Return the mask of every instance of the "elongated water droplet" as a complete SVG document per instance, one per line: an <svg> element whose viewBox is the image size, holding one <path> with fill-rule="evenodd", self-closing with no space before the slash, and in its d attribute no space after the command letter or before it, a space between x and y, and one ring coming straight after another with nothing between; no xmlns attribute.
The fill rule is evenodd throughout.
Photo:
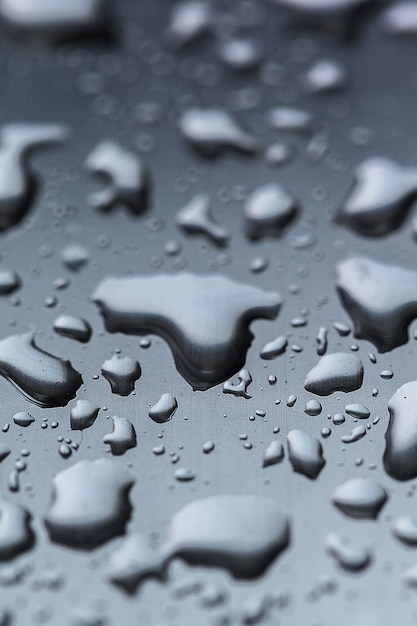
<svg viewBox="0 0 417 626"><path fill-rule="evenodd" d="M75 395L82 382L81 376L72 366L69 361L57 357L39 348L35 343L33 333L11 336L0 341L0 374L9 381L29 400L43 407L65 406Z"/></svg>
<svg viewBox="0 0 417 626"><path fill-rule="evenodd" d="M26 427L30 426L34 421L35 423L35 419L30 413L26 412L18 412L20 413L16 413L13 417L13 422L18 425L22 427Z"/></svg>
<svg viewBox="0 0 417 626"><path fill-rule="evenodd" d="M394 394L388 402L388 408L390 415L390 419L386 434L386 447L384 457L384 463L385 469L389 475L398 480L409 480L417 477L417 410L416 406L417 390L417 381L412 381L401 386Z"/></svg>
<svg viewBox="0 0 417 626"><path fill-rule="evenodd" d="M294 471L302 474L311 479L315 479L319 475L325 464L322 447L320 441L314 437L300 430L293 430L288 433L287 437L289 456L290 461Z"/></svg>
<svg viewBox="0 0 417 626"><path fill-rule="evenodd" d="M302 83L305 89L312 93L324 93L338 91L345 87L347 83L347 74L345 69L338 63L330 59L320 59L315 62L303 76Z"/></svg>
<svg viewBox="0 0 417 626"><path fill-rule="evenodd" d="M345 406L345 412L355 418L360 419L368 419L370 416L370 410L365 406L361 404L356 403L350 404Z"/></svg>
<svg viewBox="0 0 417 626"><path fill-rule="evenodd" d="M314 116L309 112L293 108L285 107L276 107L269 112L268 119L270 126L278 130L302 132L308 132L312 129L314 121Z"/></svg>
<svg viewBox="0 0 417 626"><path fill-rule="evenodd" d="M272 359L284 353L286 349L288 344L288 339L284 336L278 336L277 338L265 344L260 353L261 358L268 360Z"/></svg>
<svg viewBox="0 0 417 626"><path fill-rule="evenodd" d="M27 510L15 503L1 497L0 500L0 560L8 560L13 558L22 552L29 550L32 546L34 542L34 535L31 526L31 521L32 517Z"/></svg>
<svg viewBox="0 0 417 626"><path fill-rule="evenodd" d="M248 327L252 320L262 317L272 319L276 317L282 300L278 293L262 291L253 287L240 284L221 276L200 276L189 274L175 275L159 275L154 277L108 278L101 283L93 295L94 301L99 305L105 320L107 330L111 332L124 332L128 334L141 334L156 333L165 338L171 348L178 371L195 389L204 390L224 381L243 366L252 337Z"/></svg>
<svg viewBox="0 0 417 626"><path fill-rule="evenodd" d="M257 142L254 137L244 130L227 111L219 109L188 109L182 116L179 123L179 128L183 136L192 147L200 154L207 157L216 157L226 150L232 149L246 153L254 153L257 149Z"/></svg>
<svg viewBox="0 0 417 626"><path fill-rule="evenodd" d="M343 435L341 439L343 443L353 443L359 440L365 436L366 434L366 428L362 425L357 427L353 428L350 434Z"/></svg>

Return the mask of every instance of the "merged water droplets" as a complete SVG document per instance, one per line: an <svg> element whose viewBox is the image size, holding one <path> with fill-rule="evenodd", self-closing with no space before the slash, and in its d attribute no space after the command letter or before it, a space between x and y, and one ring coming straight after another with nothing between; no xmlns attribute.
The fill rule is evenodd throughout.
<svg viewBox="0 0 417 626"><path fill-rule="evenodd" d="M366 339L374 344L380 352L386 352L407 342L408 338L407 332L409 323L417 316L417 300L415 295L417 288L417 273L413 271L399 267L380 263L364 257L354 257L337 264L337 288L342 301L354 324L356 337Z"/></svg>
<svg viewBox="0 0 417 626"><path fill-rule="evenodd" d="M234 577L248 579L260 576L280 553L288 546L290 534L288 518L274 501L256 496L232 495L221 495L194 501L183 508L172 517L165 540L161 548L154 548L141 536L128 537L112 555L108 568L109 578L127 591L133 592L141 581L149 575L163 578L168 562L177 556L191 565L219 567L227 569Z"/></svg>
<svg viewBox="0 0 417 626"><path fill-rule="evenodd" d="M360 571L368 567L371 562L371 554L368 549L361 547L353 546L343 537L336 533L332 533L326 537L325 546L327 553L335 559L340 567L346 570L353 572Z"/></svg>
<svg viewBox="0 0 417 626"><path fill-rule="evenodd" d="M218 156L225 151L230 149L245 153L252 153L256 151L258 147L257 142L254 137L242 128L229 112L219 109L188 109L182 116L179 123L179 128L183 136L192 147L200 154L207 157L214 157Z"/></svg>
<svg viewBox="0 0 417 626"><path fill-rule="evenodd" d="M360 388L362 384L364 371L362 361L352 354L339 352L326 355L321 358L316 366L311 369L305 380L304 386L306 390L321 396L326 396L336 391L350 392Z"/></svg>
<svg viewBox="0 0 417 626"><path fill-rule="evenodd" d="M28 158L32 151L41 147L63 142L68 137L68 131L66 127L59 124L11 123L2 127L0 133L0 170L2 174L0 181L0 231L6 230L20 221L29 209L34 189L34 181L28 168ZM9 11L15 5L9 0L4 0L0 5L0 13L10 4Z"/></svg>
<svg viewBox="0 0 417 626"><path fill-rule="evenodd" d="M108 459L100 459L93 461L80 461L57 474L53 480L52 502L45 518L45 523L52 541L80 549L91 549L123 533L131 511L128 493L134 481L130 473L121 465L115 463Z"/></svg>
<svg viewBox="0 0 417 626"><path fill-rule="evenodd" d="M406 210L410 207L411 201L417 194L417 167L402 166L388 159L373 157L365 160L355 169L355 183L339 214L339 220L361 234L376 236L387 234L400 225L405 216Z"/></svg>
<svg viewBox="0 0 417 626"><path fill-rule="evenodd" d="M239 382L235 383L231 380L226 381L223 386L223 393L233 395L237 397L243 397L247 399L251 398L247 391L249 386L252 382L252 377L248 369L244 368L238 372L237 377Z"/></svg>
<svg viewBox="0 0 417 626"><path fill-rule="evenodd" d="M211 211L211 202L208 195L200 193L194 196L178 213L176 217L176 223L181 229L190 234L203 234L218 245L223 246L228 242L230 235L226 229L214 221Z"/></svg>
<svg viewBox="0 0 417 626"><path fill-rule="evenodd" d="M252 337L248 327L251 321L257 318L275 318L280 307L281 299L278 293L262 291L256 288L238 283L222 276L200 276L185 274L169 276L161 274L153 277L107 278L100 284L93 295L93 299L98 305L104 317L107 330L111 332L123 332L129 334L140 334L157 333L167 341L172 351L178 371L195 389L203 390L224 381L243 365Z"/></svg>
<svg viewBox="0 0 417 626"><path fill-rule="evenodd" d="M348 516L357 519L376 519L385 503L388 497L386 490L378 483L370 479L364 478L354 478L338 486L334 491L332 496L332 500L336 507Z"/></svg>
<svg viewBox="0 0 417 626"><path fill-rule="evenodd" d="M89 199L92 206L103 211L108 211L117 206L125 206L134 216L141 213L148 207L150 182L148 170L138 155L124 148L112 141L106 140L98 144L88 157L85 164L87 169L91 174L102 176L110 180L109 185L102 190L91 194Z"/></svg>
<svg viewBox="0 0 417 626"><path fill-rule="evenodd" d="M274 183L269 183L255 190L250 196L246 202L244 207L245 227L248 237L255 240L265 237L272 236L277 236L281 234L284 227L295 217L297 210L297 205L295 200L281 185Z"/></svg>
<svg viewBox="0 0 417 626"><path fill-rule="evenodd" d="M40 406L47 407L65 406L75 395L82 382L81 375L74 369L69 361L53 355L43 350L36 345L33 332L20 335L14 335L0 341L0 375L10 381L27 399Z"/></svg>

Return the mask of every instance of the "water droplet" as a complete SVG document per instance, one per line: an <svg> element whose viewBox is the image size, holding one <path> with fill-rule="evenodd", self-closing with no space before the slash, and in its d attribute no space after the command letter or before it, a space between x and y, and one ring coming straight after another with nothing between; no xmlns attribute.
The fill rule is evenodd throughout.
<svg viewBox="0 0 417 626"><path fill-rule="evenodd" d="M283 228L295 217L297 210L296 202L292 196L280 185L276 183L269 183L256 189L249 197L246 202L244 207L245 225L247 236L252 239L257 240L264 237L278 236L282 234Z"/></svg>
<svg viewBox="0 0 417 626"><path fill-rule="evenodd" d="M95 406L90 402L86 400L77 400L76 405L70 409L70 425L72 430L83 430L93 425L97 417L100 407Z"/></svg>
<svg viewBox="0 0 417 626"><path fill-rule="evenodd" d="M414 1L404 0L386 8L382 15L382 21L384 29L389 33L393 35L416 35L417 31L417 8Z"/></svg>
<svg viewBox="0 0 417 626"><path fill-rule="evenodd" d="M336 391L341 391L347 393L358 389L362 386L364 370L362 362L353 354L339 352L326 355L321 358L316 366L311 369L305 380L304 386L306 390L321 396L326 396Z"/></svg>
<svg viewBox="0 0 417 626"><path fill-rule="evenodd" d="M16 413L13 417L13 422L18 425L22 427L27 427L31 425L35 420L33 416L27 412L18 412L20 413Z"/></svg>
<svg viewBox="0 0 417 626"><path fill-rule="evenodd" d="M413 517L408 516L404 516L396 519L393 524L392 529L393 534L401 541L406 544L412 546L417 546L417 519Z"/></svg>
<svg viewBox="0 0 417 626"><path fill-rule="evenodd" d="M10 270L2 269L0 272L0 295L7 295L12 293L21 286L21 282L20 278L16 272ZM0 205L1 208L1 202Z"/></svg>
<svg viewBox="0 0 417 626"><path fill-rule="evenodd" d="M149 175L146 167L138 155L124 148L111 140L101 141L87 158L85 165L88 171L94 175L103 176L111 182L106 188L90 195L89 199L90 203L94 208L107 212L116 206L125 206L134 216L142 213L147 207L149 199Z"/></svg>
<svg viewBox="0 0 417 626"><path fill-rule="evenodd" d="M311 479L315 479L319 475L325 464L322 448L320 441L314 437L300 430L293 430L288 433L287 437L289 456L290 461L294 471L302 474Z"/></svg>
<svg viewBox="0 0 417 626"><path fill-rule="evenodd" d="M283 460L284 456L284 448L282 444L278 441L274 440L269 444L264 453L263 460L263 467L268 467L275 464L279 463Z"/></svg>
<svg viewBox="0 0 417 626"><path fill-rule="evenodd" d="M264 345L260 353L261 358L266 360L270 360L284 353L288 344L288 340L284 335L278 337Z"/></svg>
<svg viewBox="0 0 417 626"><path fill-rule="evenodd" d="M172 10L169 27L167 32L169 41L177 47L181 47L195 40L205 33L210 27L212 23L212 7L210 3L203 0L186 0L175 5Z"/></svg>
<svg viewBox="0 0 417 626"><path fill-rule="evenodd" d="M175 470L174 475L175 479L181 482L188 482L193 481L196 475L194 471L190 469L186 468L177 468L179 469Z"/></svg>
<svg viewBox="0 0 417 626"><path fill-rule="evenodd" d="M93 296L104 316L107 330L111 332L124 332L130 334L155 333L163 336L171 348L178 371L195 389L204 390L226 380L244 365L246 353L252 339L248 326L252 320L262 317L275 319L282 301L278 293L265 292L253 287L240 284L221 276L200 276L189 274L161 275L152 277L108 278L101 283Z"/></svg>
<svg viewBox="0 0 417 626"><path fill-rule="evenodd" d="M332 497L332 501L338 509L348 516L357 519L377 519L380 512L388 497L385 489L378 483L372 480L365 478L354 478L338 486L334 491Z"/></svg>
<svg viewBox="0 0 417 626"><path fill-rule="evenodd" d="M148 414L151 419L155 422L159 424L165 423L170 420L171 420L178 407L177 401L175 397L172 393L163 393L160 398L154 406L149 410Z"/></svg>
<svg viewBox="0 0 417 626"><path fill-rule="evenodd" d="M88 263L90 256L88 250L81 245L77 243L68 244L62 251L61 254L62 263L69 269L73 271L79 271L82 267Z"/></svg>
<svg viewBox="0 0 417 626"><path fill-rule="evenodd" d="M228 66L237 71L246 72L255 68L260 64L263 56L262 50L259 44L253 39L246 37L234 37L220 42L217 47L217 53L220 59Z"/></svg>
<svg viewBox="0 0 417 626"><path fill-rule="evenodd" d="M293 108L285 107L276 107L269 112L268 121L271 127L275 129L294 132L308 132L312 129L314 122L314 116L309 112Z"/></svg>
<svg viewBox="0 0 417 626"><path fill-rule="evenodd" d="M106 434L103 438L103 443L109 444L113 455L123 455L127 450L136 446L136 435L135 430L131 422L127 418L115 416L112 418L113 424L113 430L111 434Z"/></svg>
<svg viewBox="0 0 417 626"><path fill-rule="evenodd" d="M247 153L254 153L257 149L257 142L254 137L243 129L228 112L218 109L190 109L183 113L179 123L179 128L183 136L192 147L200 154L207 157L214 157L218 156L227 149L233 149Z"/></svg>
<svg viewBox="0 0 417 626"><path fill-rule="evenodd" d="M312 93L324 93L337 91L345 87L347 82L347 74L345 69L338 63L329 59L320 59L312 65L303 77L302 83L306 90Z"/></svg>
<svg viewBox="0 0 417 626"><path fill-rule="evenodd" d="M409 480L417 477L417 458L416 454L417 442L417 415L415 399L416 398L417 382L413 381L401 386L394 394L388 402L388 408L390 415L390 421L385 435L386 441L386 447L384 457L384 463L385 469L389 475L398 480Z"/></svg>
<svg viewBox="0 0 417 626"><path fill-rule="evenodd" d="M347 435L343 435L341 439L343 443L353 443L359 440L365 436L366 434L366 428L362 425L352 429L351 433Z"/></svg>
<svg viewBox="0 0 417 626"><path fill-rule="evenodd" d="M294 147L284 143L280 142L275 142L268 147L265 152L264 156L265 162L269 165L273 166L277 166L286 164L292 160L295 155L295 151Z"/></svg>
<svg viewBox="0 0 417 626"><path fill-rule="evenodd" d="M202 234L221 246L225 245L228 241L230 236L227 230L214 221L211 211L211 201L207 194L200 193L194 196L178 213L176 217L176 224L182 228L186 232L190 234Z"/></svg>
<svg viewBox="0 0 417 626"><path fill-rule="evenodd" d="M397 228L404 219L407 208L409 208L411 199L417 194L417 168L399 165L387 159L374 157L363 161L357 168L355 172L355 184L339 214L340 221L360 233L373 236L384 235Z"/></svg>
<svg viewBox="0 0 417 626"><path fill-rule="evenodd" d="M23 123L21 124L8 124L2 127L0 134L0 169L3 173L0 184L0 231L5 230L18 223L28 211L33 192L27 162L29 154L36 148L62 142L67 138L68 132L65 126L57 124L37 124ZM18 14L18 10L11 0L4 0L0 5L0 11L6 19ZM30 4L24 0L17 0L21 3L27 4L29 9Z"/></svg>
<svg viewBox="0 0 417 626"><path fill-rule="evenodd" d="M252 397L247 393L248 386L252 383L252 378L250 373L248 369L243 369L236 375L240 383L237 384L233 383L233 380L229 380L224 383L223 388L223 393L227 394L231 394L237 397L243 397L248 399Z"/></svg>
<svg viewBox="0 0 417 626"><path fill-rule="evenodd" d="M72 366L69 361L57 357L41 349L35 344L33 333L26 334L10 336L0 341L0 374L14 385L27 399L40 406L45 407L65 406L75 395L82 382L81 376Z"/></svg>
<svg viewBox="0 0 417 626"><path fill-rule="evenodd" d="M30 523L32 518L28 511L14 502L10 502L1 496L0 503L0 560L8 560L13 558L22 552L29 550L32 546L34 542L34 537Z"/></svg>
<svg viewBox="0 0 417 626"><path fill-rule="evenodd" d="M321 326L316 337L317 349L317 354L320 356L324 355L327 349L327 331L326 327Z"/></svg>
<svg viewBox="0 0 417 626"><path fill-rule="evenodd" d="M92 334L92 329L89 323L81 317L69 315L62 315L55 320L53 327L55 331L58 335L73 339L83 343L88 342Z"/></svg>
<svg viewBox="0 0 417 626"><path fill-rule="evenodd" d="M322 411L322 407L321 403L317 400L313 399L313 400L308 401L305 406L304 411L307 415L311 416L315 416L319 415Z"/></svg>
<svg viewBox="0 0 417 626"><path fill-rule="evenodd" d="M355 418L360 419L368 419L370 416L370 411L365 405L354 403L356 404L350 404L345 406L345 412Z"/></svg>
<svg viewBox="0 0 417 626"><path fill-rule="evenodd" d="M103 376L107 379L110 384L112 392L121 396L127 396L134 391L135 383L141 376L141 369L138 361L130 357L122 357L115 355L104 362L101 369Z"/></svg>
<svg viewBox="0 0 417 626"><path fill-rule="evenodd" d="M360 571L366 568L371 562L371 553L365 548L352 547L345 539L334 533L327 536L325 543L326 552L336 560L340 567L353 572Z"/></svg>
<svg viewBox="0 0 417 626"><path fill-rule="evenodd" d="M202 448L204 453L207 454L211 453L214 450L215 446L214 442L210 441L208 441L204 443Z"/></svg>
<svg viewBox="0 0 417 626"><path fill-rule="evenodd" d="M81 461L57 474L53 480L52 502L44 521L52 541L76 548L91 549L114 537L124 533L125 526L130 516L131 507L128 498L128 493L134 481L129 472L121 466L108 459L100 459L93 461Z"/></svg>

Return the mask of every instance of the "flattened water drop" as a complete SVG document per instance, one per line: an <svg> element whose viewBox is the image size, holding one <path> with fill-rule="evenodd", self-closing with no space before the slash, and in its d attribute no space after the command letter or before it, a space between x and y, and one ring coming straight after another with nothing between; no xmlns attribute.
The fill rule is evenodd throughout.
<svg viewBox="0 0 417 626"><path fill-rule="evenodd" d="M191 564L226 568L235 578L252 578L260 576L272 562L289 544L289 521L274 501L256 496L232 495L222 495L194 501L175 514L170 523L164 549L164 553L181 558Z"/></svg>
<svg viewBox="0 0 417 626"><path fill-rule="evenodd" d="M363 438L366 434L366 428L362 425L352 429L351 433L346 435L343 435L341 439L343 443L353 443Z"/></svg>
<svg viewBox="0 0 417 626"><path fill-rule="evenodd" d="M270 126L275 129L296 132L307 132L311 131L314 123L314 116L309 112L303 110L287 107L276 107L269 112L268 119Z"/></svg>
<svg viewBox="0 0 417 626"><path fill-rule="evenodd" d="M244 208L245 228L247 236L252 239L257 240L264 237L279 236L282 232L285 226L289 224L295 216L297 211L297 204L294 198L280 185L276 183L269 183L258 188L250 195L245 204Z"/></svg>
<svg viewBox="0 0 417 626"><path fill-rule="evenodd" d="M329 59L320 59L313 64L306 73L303 78L303 84L306 90L312 93L324 93L337 91L346 86L347 80L347 74L345 69L338 63Z"/></svg>
<svg viewBox="0 0 417 626"><path fill-rule="evenodd" d="M91 549L123 533L130 516L131 506L127 495L134 481L130 473L122 466L108 459L100 459L93 461L80 461L69 468L58 473L53 480L52 502L44 521L52 541L80 549Z"/></svg>
<svg viewBox="0 0 417 626"><path fill-rule="evenodd" d="M319 440L312 436L300 430L293 430L288 433L287 437L289 456L290 462L295 472L300 473L311 479L316 479L325 465L325 461L321 444Z"/></svg>
<svg viewBox="0 0 417 626"><path fill-rule="evenodd" d="M101 33L107 30L107 0L73 0L69 3L56 2L52 0L0 0L0 16L10 29L19 33L33 38L52 41L77 37L81 35Z"/></svg>
<svg viewBox="0 0 417 626"><path fill-rule="evenodd" d="M89 323L81 317L69 315L60 315L55 321L53 326L56 333L62 336L73 339L82 343L87 343L91 337L92 333L92 329Z"/></svg>
<svg viewBox="0 0 417 626"><path fill-rule="evenodd" d="M334 491L332 497L332 501L338 509L348 516L357 519L377 519L378 516L388 497L386 490L378 483L370 479L364 478L354 478L338 486Z"/></svg>
<svg viewBox="0 0 417 626"><path fill-rule="evenodd" d="M100 408L87 400L77 400L76 405L70 409L70 425L72 430L83 430L92 426L96 419Z"/></svg>
<svg viewBox="0 0 417 626"><path fill-rule="evenodd" d="M326 355L321 358L316 366L311 369L305 380L304 386L306 390L321 396L326 396L336 391L341 391L347 393L358 389L362 386L364 370L362 361L352 354L339 352Z"/></svg>
<svg viewBox="0 0 417 626"><path fill-rule="evenodd" d="M307 402L305 406L304 411L307 415L311 416L315 416L319 415L322 411L322 407L321 403L317 400L312 399Z"/></svg>
<svg viewBox="0 0 417 626"><path fill-rule="evenodd" d="M223 386L223 393L227 394L231 394L237 397L243 397L247 399L252 398L247 392L248 387L252 382L252 378L250 373L248 369L244 368L238 372L237 377L239 381L236 385L232 380L226 381Z"/></svg>
<svg viewBox="0 0 417 626"><path fill-rule="evenodd" d="M35 343L33 332L24 334L11 336L0 341L0 375L10 381L28 400L45 408L50 407L65 406L75 395L82 382L81 375L74 369L69 361L55 356L39 348Z"/></svg>
<svg viewBox="0 0 417 626"><path fill-rule="evenodd" d="M0 133L0 170L2 174L0 181L0 231L5 230L18 223L25 215L30 207L34 186L28 167L28 158L32 151L41 147L56 143L61 143L68 137L68 131L65 126L58 124L12 123L2 127ZM4 8L5 0L0 5L0 11ZM11 0L8 0L8 4L12 4Z"/></svg>
<svg viewBox="0 0 417 626"><path fill-rule="evenodd" d="M264 345L260 353L261 358L266 360L270 360L284 353L286 349L288 344L288 340L285 336L281 335Z"/></svg>
<svg viewBox="0 0 417 626"><path fill-rule="evenodd" d="M339 220L361 234L376 236L385 235L399 226L404 218L413 198L417 195L417 167L402 166L388 159L373 157L365 160L355 169L355 183L339 214Z"/></svg>
<svg viewBox="0 0 417 626"><path fill-rule="evenodd" d="M104 362L101 369L103 375L109 382L113 393L123 396L127 396L134 391L135 383L141 376L141 369L139 363L131 357L122 357L115 355Z"/></svg>
<svg viewBox="0 0 417 626"><path fill-rule="evenodd" d="M409 35L414 36L417 34L417 3L413 0L404 0L386 8L382 15L382 23L385 30L392 35L405 36Z"/></svg>
<svg viewBox="0 0 417 626"><path fill-rule="evenodd" d="M13 417L13 422L18 425L22 427L27 427L31 425L35 420L31 414L27 412L17 412Z"/></svg>
<svg viewBox="0 0 417 626"><path fill-rule="evenodd" d="M81 245L77 243L72 243L65 246L61 253L61 258L64 265L69 269L75 272L79 270L88 263L90 256L88 250Z"/></svg>
<svg viewBox="0 0 417 626"><path fill-rule="evenodd" d="M352 546L342 537L336 533L332 533L327 536L325 543L326 552L336 560L339 566L346 570L353 572L358 572L368 567L371 562L371 554L367 549L360 547Z"/></svg>
<svg viewBox="0 0 417 626"><path fill-rule="evenodd" d="M408 338L408 325L417 315L417 272L373 261L364 257L354 257L341 262L337 267L337 288L343 304L353 320L356 337L366 339L372 342L380 352L386 352L407 342Z"/></svg>
<svg viewBox="0 0 417 626"><path fill-rule="evenodd" d="M188 109L182 116L179 123L179 128L183 136L192 147L200 154L207 157L214 157L218 156L225 151L231 149L246 153L254 153L258 147L257 142L254 137L242 128L229 112L219 109Z"/></svg>
<svg viewBox="0 0 417 626"><path fill-rule="evenodd" d="M211 26L212 18L212 7L210 3L203 0L187 0L178 3L174 6L171 14L170 23L167 32L169 41L177 47L183 46L192 42L208 31Z"/></svg>
<svg viewBox="0 0 417 626"><path fill-rule="evenodd" d="M385 469L389 475L398 480L409 480L417 477L417 407L416 403L417 393L417 381L412 381L401 386L394 394L388 402L388 408L390 415L390 419L386 433L386 445L384 457L384 463Z"/></svg>
<svg viewBox="0 0 417 626"><path fill-rule="evenodd" d="M358 403L353 403L355 404L350 404L345 406L345 412L355 418L360 419L368 419L370 416L370 411L367 407L363 405Z"/></svg>
<svg viewBox="0 0 417 626"><path fill-rule="evenodd" d="M34 543L34 535L31 526L31 521L32 517L27 510L15 503L1 497L0 500L0 560L8 560L13 558L19 554L30 549Z"/></svg>
<svg viewBox="0 0 417 626"><path fill-rule="evenodd" d="M20 287L21 282L20 278L16 272L10 270L4 269L0 269L0 295L7 295L13 292Z"/></svg>
<svg viewBox="0 0 417 626"><path fill-rule="evenodd" d="M172 393L164 393L153 407L148 412L150 418L155 422L160 424L165 423L171 419L179 406L175 397Z"/></svg>
<svg viewBox="0 0 417 626"><path fill-rule="evenodd" d="M200 193L194 196L178 213L176 217L176 224L189 234L202 234L221 246L225 245L228 241L230 236L227 230L223 227L215 222L211 213L211 201L207 194Z"/></svg>
<svg viewBox="0 0 417 626"><path fill-rule="evenodd" d="M252 70L258 66L262 60L263 54L261 47L254 39L247 37L230 38L220 42L217 47L217 53L220 59L228 66L237 71L244 72Z"/></svg>
<svg viewBox="0 0 417 626"><path fill-rule="evenodd" d="M265 292L253 287L237 283L222 276L200 276L188 274L124 278L106 278L98 287L92 297L98 305L104 317L107 330L111 332L123 332L129 334L142 334L155 333L163 337L171 348L178 371L195 389L204 390L224 381L238 371L243 365L252 337L249 327L250 322L257 318L273 319L277 316L282 300L277 292Z"/></svg>
<svg viewBox="0 0 417 626"><path fill-rule="evenodd" d="M139 155L122 147L113 141L104 140L89 155L85 163L86 168L91 174L103 176L109 180L110 184L102 190L90 195L90 203L94 208L104 211L108 211L119 205L125 206L133 215L139 215L147 208L149 197L149 174Z"/></svg>
<svg viewBox="0 0 417 626"><path fill-rule="evenodd" d="M112 418L113 422L113 431L103 437L103 443L109 444L113 455L123 455L127 450L136 446L136 432L131 422L127 418L115 416Z"/></svg>

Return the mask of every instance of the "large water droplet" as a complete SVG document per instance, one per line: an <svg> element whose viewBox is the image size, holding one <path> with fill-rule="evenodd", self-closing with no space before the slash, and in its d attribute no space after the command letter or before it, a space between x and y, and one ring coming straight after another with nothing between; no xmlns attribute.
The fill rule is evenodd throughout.
<svg viewBox="0 0 417 626"><path fill-rule="evenodd" d="M29 400L43 407L65 406L75 395L82 382L81 375L74 369L69 361L55 356L39 348L35 343L33 333L11 336L0 341L0 375L8 380Z"/></svg>
<svg viewBox="0 0 417 626"><path fill-rule="evenodd" d="M149 411L149 417L155 422L160 424L165 423L171 419L177 409L178 405L177 401L175 397L172 393L164 393L153 407Z"/></svg>
<svg viewBox="0 0 417 626"><path fill-rule="evenodd" d="M386 470L389 475L398 480L409 480L417 477L417 410L416 406L417 390L417 381L412 381L401 386L394 394L389 401L388 406L390 414L390 419L386 434L386 447L384 457L384 465Z"/></svg>
<svg viewBox="0 0 417 626"><path fill-rule="evenodd" d="M24 508L17 504L9 501L1 496L0 503L0 560L8 560L31 548L34 542L34 536L30 524L31 516Z"/></svg>
<svg viewBox="0 0 417 626"><path fill-rule="evenodd" d="M240 284L221 276L200 276L188 274L172 275L160 275L153 277L107 278L99 285L92 298L99 305L105 320L107 330L111 332L124 332L128 334L140 334L155 333L161 335L168 343L172 351L178 371L195 389L204 390L224 381L243 366L252 337L248 327L251 321L257 318L276 318L282 300L278 293L262 291L256 288Z"/></svg>
<svg viewBox="0 0 417 626"><path fill-rule="evenodd" d="M362 257L354 257L341 262L337 267L337 287L343 303L354 323L356 337L366 339L374 343L380 352L386 352L407 342L408 338L407 330L409 324L417 315L417 272L381 263Z"/></svg>
<svg viewBox="0 0 417 626"><path fill-rule="evenodd" d="M81 461L57 474L53 480L52 504L44 520L52 541L76 548L91 549L114 537L124 533L125 526L130 516L131 508L128 497L128 493L134 481L130 473L124 468L108 459L100 459L93 461Z"/></svg>
<svg viewBox="0 0 417 626"><path fill-rule="evenodd" d="M274 236L278 236L282 234L283 228L296 216L296 203L293 197L280 185L276 183L269 183L258 188L251 194L245 204L244 208L245 226L248 237L255 240L265 237Z"/></svg>
<svg viewBox="0 0 417 626"><path fill-rule="evenodd" d="M338 486L334 491L332 497L332 501L338 509L350 517L358 519L376 519L380 512L388 497L384 488L378 483L370 479L364 478L354 478Z"/></svg>
<svg viewBox="0 0 417 626"><path fill-rule="evenodd" d="M81 317L69 315L62 315L55 320L53 328L57 334L84 343L88 342L92 334L92 329L89 323Z"/></svg>
<svg viewBox="0 0 417 626"><path fill-rule="evenodd" d="M139 363L131 357L122 357L115 355L104 362L101 369L103 375L109 382L113 393L123 396L127 396L134 391L135 383L141 376L141 369Z"/></svg>
<svg viewBox="0 0 417 626"><path fill-rule="evenodd" d="M355 170L355 184L339 214L339 220L361 234L377 236L385 234L395 229L402 222L413 197L417 194L417 168L399 165L389 159L373 157L362 162Z"/></svg>

